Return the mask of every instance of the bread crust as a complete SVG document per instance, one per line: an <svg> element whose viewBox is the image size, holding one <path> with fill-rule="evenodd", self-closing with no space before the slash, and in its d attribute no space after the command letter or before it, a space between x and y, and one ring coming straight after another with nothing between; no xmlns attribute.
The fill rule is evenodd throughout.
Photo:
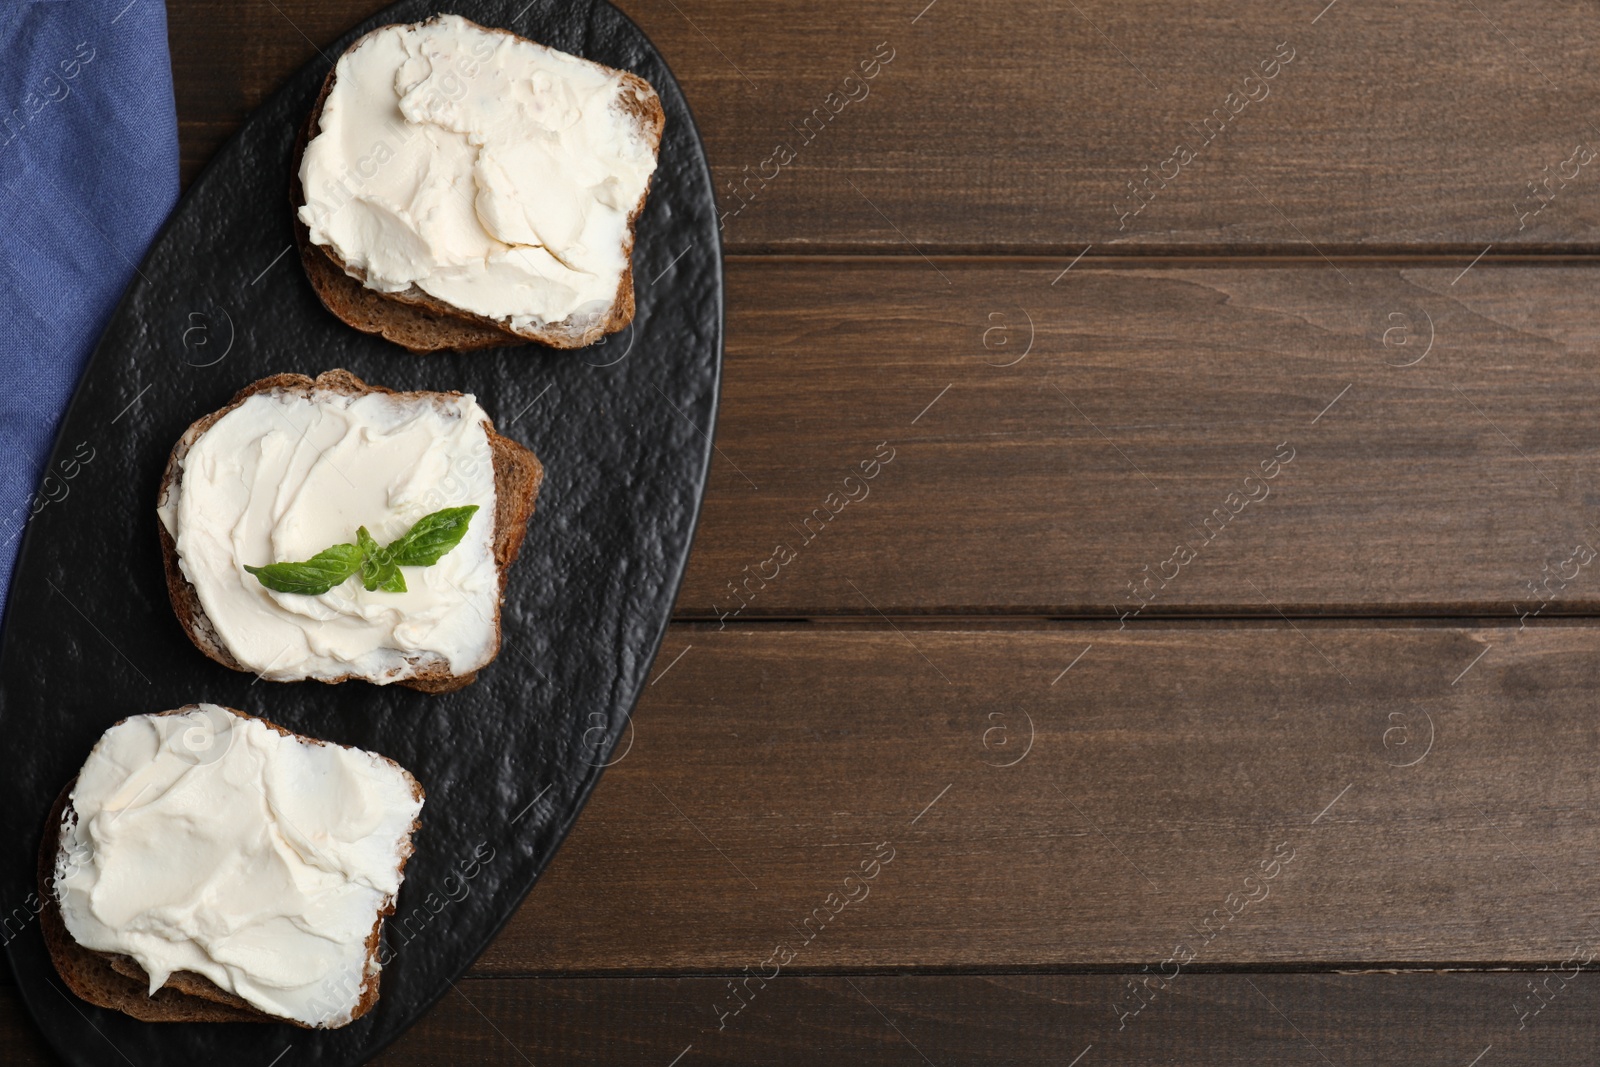
<svg viewBox="0 0 1600 1067"><path fill-rule="evenodd" d="M148 994L148 975L132 957L89 949L76 942L66 928L54 886L54 871L61 848L60 833L65 817L77 818L70 799L76 777L61 790L46 820L38 858L37 891L41 902L40 921L45 943L58 974L73 993L90 1004L115 1010L146 1022L232 1022L287 1023L305 1029L319 1029L298 1021L266 1013L200 975L190 972L174 972L154 995ZM395 912L394 899L378 913L367 942L368 969L357 1006L342 1027L366 1014L378 1001L381 970L376 968L383 920ZM257 721L280 734L308 744L327 745L331 742L296 733L274 722L225 707L232 715ZM397 874L402 882L406 865L414 851L413 838L421 824L420 817L412 822L398 858ZM414 799L425 800L425 789L402 765L380 754L409 781ZM193 704L157 714L173 715L195 710L200 706Z"/></svg>
<svg viewBox="0 0 1600 1067"><path fill-rule="evenodd" d="M302 265L313 288L325 307L348 326L379 335L417 354L440 350L469 351L533 341L559 349L582 348L630 324L635 314L632 256L638 219L647 201L654 174L628 216L624 252L626 265L608 316L581 324L568 319L518 330L505 321L478 315L433 297L414 285L401 292L380 292L365 286L365 272L349 265L330 248L315 244L298 213L306 200L300 177L303 154L318 127L322 110L336 79L337 62L327 76L297 140L291 182L292 217ZM666 115L652 85L633 73L595 64L623 81L622 106L658 154ZM463 20L478 29L527 41L513 32ZM353 50L386 25L359 37L346 51Z"/></svg>
<svg viewBox="0 0 1600 1067"><path fill-rule="evenodd" d="M495 608L495 648L489 662L497 657L502 641L500 609L511 566L517 558L543 477L543 467L528 448L495 432L491 423L486 428L491 450L496 496L492 545L500 586ZM221 418L255 394L281 390L309 395L316 390L349 395L383 393L406 399L460 396L458 392L398 391L368 384L346 370L337 369L324 372L314 379L301 374L281 374L258 380L237 393L229 404L192 423L171 450L160 486L157 505L163 504L181 479L184 459L192 445ZM179 623L196 647L207 657L232 670L255 673L235 660L205 613L196 590L182 571L173 535L158 521L158 530L169 598ZM391 683L430 693L447 693L475 682L478 673L452 674L446 660L416 658L410 662L420 668L414 676ZM303 679L335 684L360 678L352 673L329 679Z"/></svg>

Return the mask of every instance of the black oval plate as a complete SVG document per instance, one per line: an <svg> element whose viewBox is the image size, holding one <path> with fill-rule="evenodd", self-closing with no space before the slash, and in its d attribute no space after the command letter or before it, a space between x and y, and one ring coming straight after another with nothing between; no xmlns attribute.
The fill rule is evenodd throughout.
<svg viewBox="0 0 1600 1067"><path fill-rule="evenodd" d="M301 71L248 121L193 187L159 238L101 341L64 422L10 592L0 662L0 724L8 763L0 779L0 929L22 997L53 1046L72 1064L262 1064L323 1065L361 1063L402 1032L462 974L522 901L570 828L625 725L668 622L704 489L720 372L723 304L719 232L710 175L690 112L665 62L635 25L605 2L461 0L446 10L645 77L659 92L667 117L659 164L633 252L638 310L632 327L589 349L564 353L531 346L421 357L345 327L322 308L303 275L293 243L289 197L292 145L329 66L320 59ZM34 863L48 809L103 730L118 718L200 701L230 705L311 735L379 751L412 770L429 794L396 914L386 923L387 960L377 1008L342 1031L307 1031L284 1025L148 1024L77 1001L56 976L35 922ZM471 687L445 697L371 685L272 684L217 666L191 647L168 605L156 533L155 498L166 455L186 426L256 379L278 372L315 373L342 366L373 383L404 389L458 389L475 393L502 433L530 445L546 466L545 486L505 597L502 652ZM397 3L324 50L333 59L359 34L384 23L419 21L440 11L437 0Z"/></svg>

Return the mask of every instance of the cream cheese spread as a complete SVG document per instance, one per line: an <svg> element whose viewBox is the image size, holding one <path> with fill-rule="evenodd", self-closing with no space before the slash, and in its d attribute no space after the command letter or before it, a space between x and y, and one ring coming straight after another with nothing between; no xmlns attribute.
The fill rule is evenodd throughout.
<svg viewBox="0 0 1600 1067"><path fill-rule="evenodd" d="M575 324L603 316L615 301L631 248L629 213L640 203L656 165L655 149L623 107L624 84L618 74L594 63L446 14L422 24L386 26L367 35L339 59L318 127L303 155L300 177L306 201L298 212L314 243L334 250L350 272L376 291L401 292L413 286L456 307L524 329L571 318Z"/></svg>
<svg viewBox="0 0 1600 1067"><path fill-rule="evenodd" d="M264 1012L313 1026L342 1026L360 1002L362 986L378 971L367 945L381 914L399 891L401 860L411 852L410 833L422 805L407 774L371 752L295 739L216 705L200 704L173 714L136 716L110 727L92 750L71 791L71 811L63 821L54 877L62 918L73 940L92 950L131 956L147 973L151 995L177 970L201 975Z"/></svg>
<svg viewBox="0 0 1600 1067"><path fill-rule="evenodd" d="M353 396L321 389L306 394L277 390L252 395L201 434L181 460L181 472L159 506L160 519L174 538L181 571L193 587L218 640L241 666L270 680L337 679L351 674L381 685L413 676L442 660L454 675L470 673L493 659L498 643L499 576L493 553L495 486L487 417L471 395L409 397L376 392ZM363 524L380 544L387 544L434 510L478 504L463 540L431 567L405 568L406 592L367 591L355 577L318 596L271 591L243 567L309 559L334 544L353 543Z"/></svg>

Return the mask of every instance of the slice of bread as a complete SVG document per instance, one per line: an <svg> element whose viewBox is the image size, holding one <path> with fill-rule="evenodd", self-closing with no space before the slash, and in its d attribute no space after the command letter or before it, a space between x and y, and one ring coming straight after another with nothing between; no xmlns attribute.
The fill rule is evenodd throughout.
<svg viewBox="0 0 1600 1067"><path fill-rule="evenodd" d="M55 866L62 849L61 832L64 818L77 819L70 800L76 778L62 789L45 822L37 865L37 891L43 906L40 914L41 930L55 969L70 991L89 1004L122 1012L145 1022L232 1022L287 1023L311 1030L306 1024L263 1012L199 974L176 971L154 995L148 993L148 975L132 957L88 949L74 940L65 925L54 885ZM352 1017L341 1025L347 1025L366 1013L378 1002L380 971L377 967L383 920L396 911L393 900L377 916L367 943L368 974ZM308 744L325 745L330 742L296 733L262 718L256 720L274 731ZM414 799L423 800L425 790L405 768L385 757L410 783ZM398 858L398 873L402 878L411 853L410 837ZM190 705L159 714L179 714L195 709L199 705ZM233 708L224 709L244 719L257 719ZM420 828L420 818L411 824L411 836Z"/></svg>
<svg viewBox="0 0 1600 1067"><path fill-rule="evenodd" d="M401 292L381 292L366 287L362 270L347 265L334 250L312 243L309 230L297 213L307 200L300 180L301 162L306 147L318 129L323 108L336 80L337 64L330 70L296 143L292 176L291 201L294 227L303 267L315 293L330 312L353 328L379 335L416 353L444 350L466 351L533 341L560 349L582 348L630 324L635 312L632 260L636 223L648 197L649 185L629 214L624 252L627 263L614 301L604 318L575 321L571 318L517 329L509 322L481 316L437 299L414 285ZM645 80L632 73L594 64L624 82L619 100L641 136L658 151L666 116L656 92ZM521 40L528 40L505 30L464 22L479 29ZM366 38L391 27L379 27L353 42L347 52L359 46Z"/></svg>
<svg viewBox="0 0 1600 1067"><path fill-rule="evenodd" d="M522 445L494 432L492 425L487 430L492 456L495 491L493 551L502 597L511 567L519 552L543 477L543 468L532 452ZM346 370L338 369L325 372L314 379L298 374L282 374L259 380L239 392L228 405L194 422L171 450L157 501L164 503L181 478L183 461L191 446L222 417L256 393L284 390L308 396L319 390L348 395L383 393L406 399L459 394L455 393L401 392L367 384ZM209 658L233 670L255 673L236 661L206 615L197 592L181 568L174 536L158 521L169 596L178 620L196 647ZM476 672L454 675L445 661L438 659L412 662L418 673L393 683L429 693L446 693L463 687L476 680ZM496 598L494 624L497 651L501 640L499 602ZM319 679L333 684L357 677L352 674L333 679Z"/></svg>

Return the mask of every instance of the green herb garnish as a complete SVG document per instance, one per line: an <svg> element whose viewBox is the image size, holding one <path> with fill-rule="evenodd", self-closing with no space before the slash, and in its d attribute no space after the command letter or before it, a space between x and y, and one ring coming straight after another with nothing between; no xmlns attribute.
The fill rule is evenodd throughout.
<svg viewBox="0 0 1600 1067"><path fill-rule="evenodd" d="M319 595L342 583L362 567L363 551L354 544L338 544L303 562L285 562L256 567L246 565L245 569L256 576L263 585L280 592L308 595Z"/></svg>
<svg viewBox="0 0 1600 1067"><path fill-rule="evenodd" d="M403 535L383 550L394 565L422 567L433 565L461 541L471 518L478 509L476 504L437 511L422 518Z"/></svg>
<svg viewBox="0 0 1600 1067"><path fill-rule="evenodd" d="M403 576L387 551L378 545L364 526L358 528L357 543L365 555L359 567L364 588L368 591L406 592L407 587Z"/></svg>
<svg viewBox="0 0 1600 1067"><path fill-rule="evenodd" d="M439 510L418 520L407 532L386 546L380 546L364 526L357 529L357 543L334 545L305 562L283 562L258 567L246 565L244 570L256 576L263 586L278 592L320 596L359 572L366 591L406 592L407 588L400 566L430 567L461 542L478 505Z"/></svg>

